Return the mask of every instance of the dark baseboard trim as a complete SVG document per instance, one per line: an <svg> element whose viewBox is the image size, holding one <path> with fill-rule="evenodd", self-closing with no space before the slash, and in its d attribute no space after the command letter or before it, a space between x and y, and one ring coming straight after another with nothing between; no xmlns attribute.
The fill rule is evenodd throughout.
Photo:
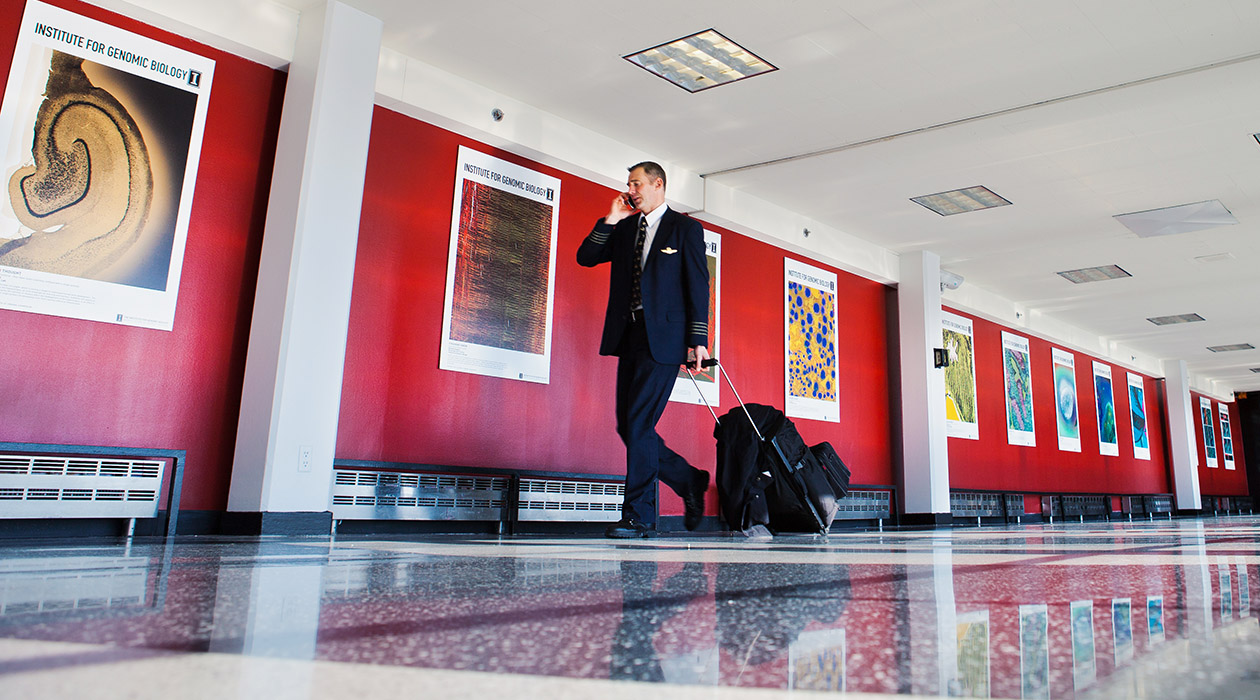
<svg viewBox="0 0 1260 700"><path fill-rule="evenodd" d="M230 512L221 513L220 533L226 535L330 535L332 528L332 513L328 511L313 512Z"/></svg>
<svg viewBox="0 0 1260 700"><path fill-rule="evenodd" d="M455 534L482 535L498 535L501 525L500 521L479 521L457 520L442 521L430 520L336 520L336 535L341 536L364 536L373 535L392 536L396 535Z"/></svg>
<svg viewBox="0 0 1260 700"><path fill-rule="evenodd" d="M115 518L51 518L49 519L0 519L0 540L88 538L110 538L127 537L128 520ZM140 526L141 520L137 520L137 531Z"/></svg>
<svg viewBox="0 0 1260 700"><path fill-rule="evenodd" d="M905 513L900 515L899 526L906 528L923 528L952 527L955 521L951 513Z"/></svg>

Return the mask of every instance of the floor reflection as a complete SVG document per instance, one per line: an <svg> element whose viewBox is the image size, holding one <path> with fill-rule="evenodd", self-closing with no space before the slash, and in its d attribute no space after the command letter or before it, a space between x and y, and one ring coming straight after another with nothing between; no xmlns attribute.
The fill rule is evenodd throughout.
<svg viewBox="0 0 1260 700"><path fill-rule="evenodd" d="M856 533L755 543L708 537L630 543L548 539L376 541L193 539L96 546L0 546L0 638L103 644L140 650L203 651L269 658L689 685L1007 698L1260 696L1260 633L1256 611L1260 518L1128 525L1105 524L899 533Z"/></svg>

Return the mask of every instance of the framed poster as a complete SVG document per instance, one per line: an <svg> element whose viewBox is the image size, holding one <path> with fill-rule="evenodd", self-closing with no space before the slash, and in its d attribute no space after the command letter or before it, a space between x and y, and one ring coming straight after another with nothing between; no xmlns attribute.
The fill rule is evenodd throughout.
<svg viewBox="0 0 1260 700"><path fill-rule="evenodd" d="M440 369L547 384L549 379L557 227L560 180L462 146L458 150L439 365Z"/></svg>
<svg viewBox="0 0 1260 700"><path fill-rule="evenodd" d="M1046 604L1019 605L1020 638L1021 698L1030 699L1049 700L1050 696L1049 686L1050 664L1048 637L1048 608Z"/></svg>
<svg viewBox="0 0 1260 700"><path fill-rule="evenodd" d="M709 309L708 328L709 334L708 347L711 356L721 359L719 343L720 303L720 271L721 235L705 229L704 233L709 279ZM716 411L720 405L720 384L717 367L695 371L695 383L684 368L680 369L670 397L671 401L694 404L703 404L705 400ZM697 386L702 394L697 392Z"/></svg>
<svg viewBox="0 0 1260 700"><path fill-rule="evenodd" d="M1133 444L1135 459L1150 460L1150 449L1144 398L1144 377L1128 371L1127 378Z"/></svg>
<svg viewBox="0 0 1260 700"><path fill-rule="evenodd" d="M1228 406L1223 403L1217 404L1221 426L1221 454L1225 469L1230 470L1235 470L1235 462L1231 427Z"/></svg>
<svg viewBox="0 0 1260 700"><path fill-rule="evenodd" d="M1100 454L1108 456L1115 456L1119 455L1118 444L1117 415L1111 377L1111 369L1109 365L1095 361L1092 363L1098 423Z"/></svg>
<svg viewBox="0 0 1260 700"><path fill-rule="evenodd" d="M949 358L949 364L944 370L946 390L946 427L948 436L975 440L979 439L976 392L974 339L972 320L947 312L942 312L943 346Z"/></svg>
<svg viewBox="0 0 1260 700"><path fill-rule="evenodd" d="M1200 413L1207 468L1218 468L1217 451L1213 416L1212 401L1205 397L1200 397Z"/></svg>
<svg viewBox="0 0 1260 700"><path fill-rule="evenodd" d="M1035 446L1029 339L1002 331L1003 362L1008 440L1010 445Z"/></svg>
<svg viewBox="0 0 1260 700"><path fill-rule="evenodd" d="M836 274L785 257L785 297L785 384L786 390L785 413L789 417L839 422L837 330L838 324L836 292L837 278Z"/></svg>
<svg viewBox="0 0 1260 700"><path fill-rule="evenodd" d="M1081 452L1078 404L1073 353L1052 347L1053 375L1055 393L1056 421L1058 440L1058 446L1061 451Z"/></svg>
<svg viewBox="0 0 1260 700"><path fill-rule="evenodd" d="M215 61L53 6L30 0L26 5L0 112L4 184L0 204L0 308L168 331L172 330Z"/></svg>

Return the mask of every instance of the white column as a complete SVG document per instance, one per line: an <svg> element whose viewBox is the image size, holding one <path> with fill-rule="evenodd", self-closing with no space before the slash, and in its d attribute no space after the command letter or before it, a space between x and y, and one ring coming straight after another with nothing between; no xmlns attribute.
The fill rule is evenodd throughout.
<svg viewBox="0 0 1260 700"><path fill-rule="evenodd" d="M1198 458L1194 424L1196 413L1191 401L1189 374L1185 360L1163 361L1165 382L1170 454L1176 510L1201 510L1200 488L1198 474Z"/></svg>
<svg viewBox="0 0 1260 700"><path fill-rule="evenodd" d="M948 447L946 429L944 370L934 368L932 350L942 346L940 271L939 256L926 251L901 254L898 298L903 463L902 496L903 512L907 514L946 514L950 513Z"/></svg>
<svg viewBox="0 0 1260 700"><path fill-rule="evenodd" d="M228 510L243 513L328 513L348 321L382 21L332 0L302 12L284 100L250 334Z"/></svg>

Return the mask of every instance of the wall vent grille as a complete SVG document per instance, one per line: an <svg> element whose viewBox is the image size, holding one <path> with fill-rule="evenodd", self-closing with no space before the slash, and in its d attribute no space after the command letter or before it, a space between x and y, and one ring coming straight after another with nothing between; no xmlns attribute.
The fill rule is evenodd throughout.
<svg viewBox="0 0 1260 700"><path fill-rule="evenodd" d="M491 477L392 472L335 467L332 500L333 518L344 520L501 520L512 481L507 477Z"/></svg>
<svg viewBox="0 0 1260 700"><path fill-rule="evenodd" d="M951 513L954 517L1003 517L1005 514L1002 494L951 491L950 495Z"/></svg>
<svg viewBox="0 0 1260 700"><path fill-rule="evenodd" d="M115 518L148 518L157 516L166 463L161 460L116 458L68 457L14 454L0 454L0 518L100 517Z"/></svg>
<svg viewBox="0 0 1260 700"><path fill-rule="evenodd" d="M838 500L837 520L870 519L888 519L891 514L891 493L887 491L863 490L851 490L845 497Z"/></svg>
<svg viewBox="0 0 1260 700"><path fill-rule="evenodd" d="M562 479L522 478L519 485L518 508L518 520L524 522L557 521L590 522L615 522L620 519L625 487L623 483L602 482Z"/></svg>

